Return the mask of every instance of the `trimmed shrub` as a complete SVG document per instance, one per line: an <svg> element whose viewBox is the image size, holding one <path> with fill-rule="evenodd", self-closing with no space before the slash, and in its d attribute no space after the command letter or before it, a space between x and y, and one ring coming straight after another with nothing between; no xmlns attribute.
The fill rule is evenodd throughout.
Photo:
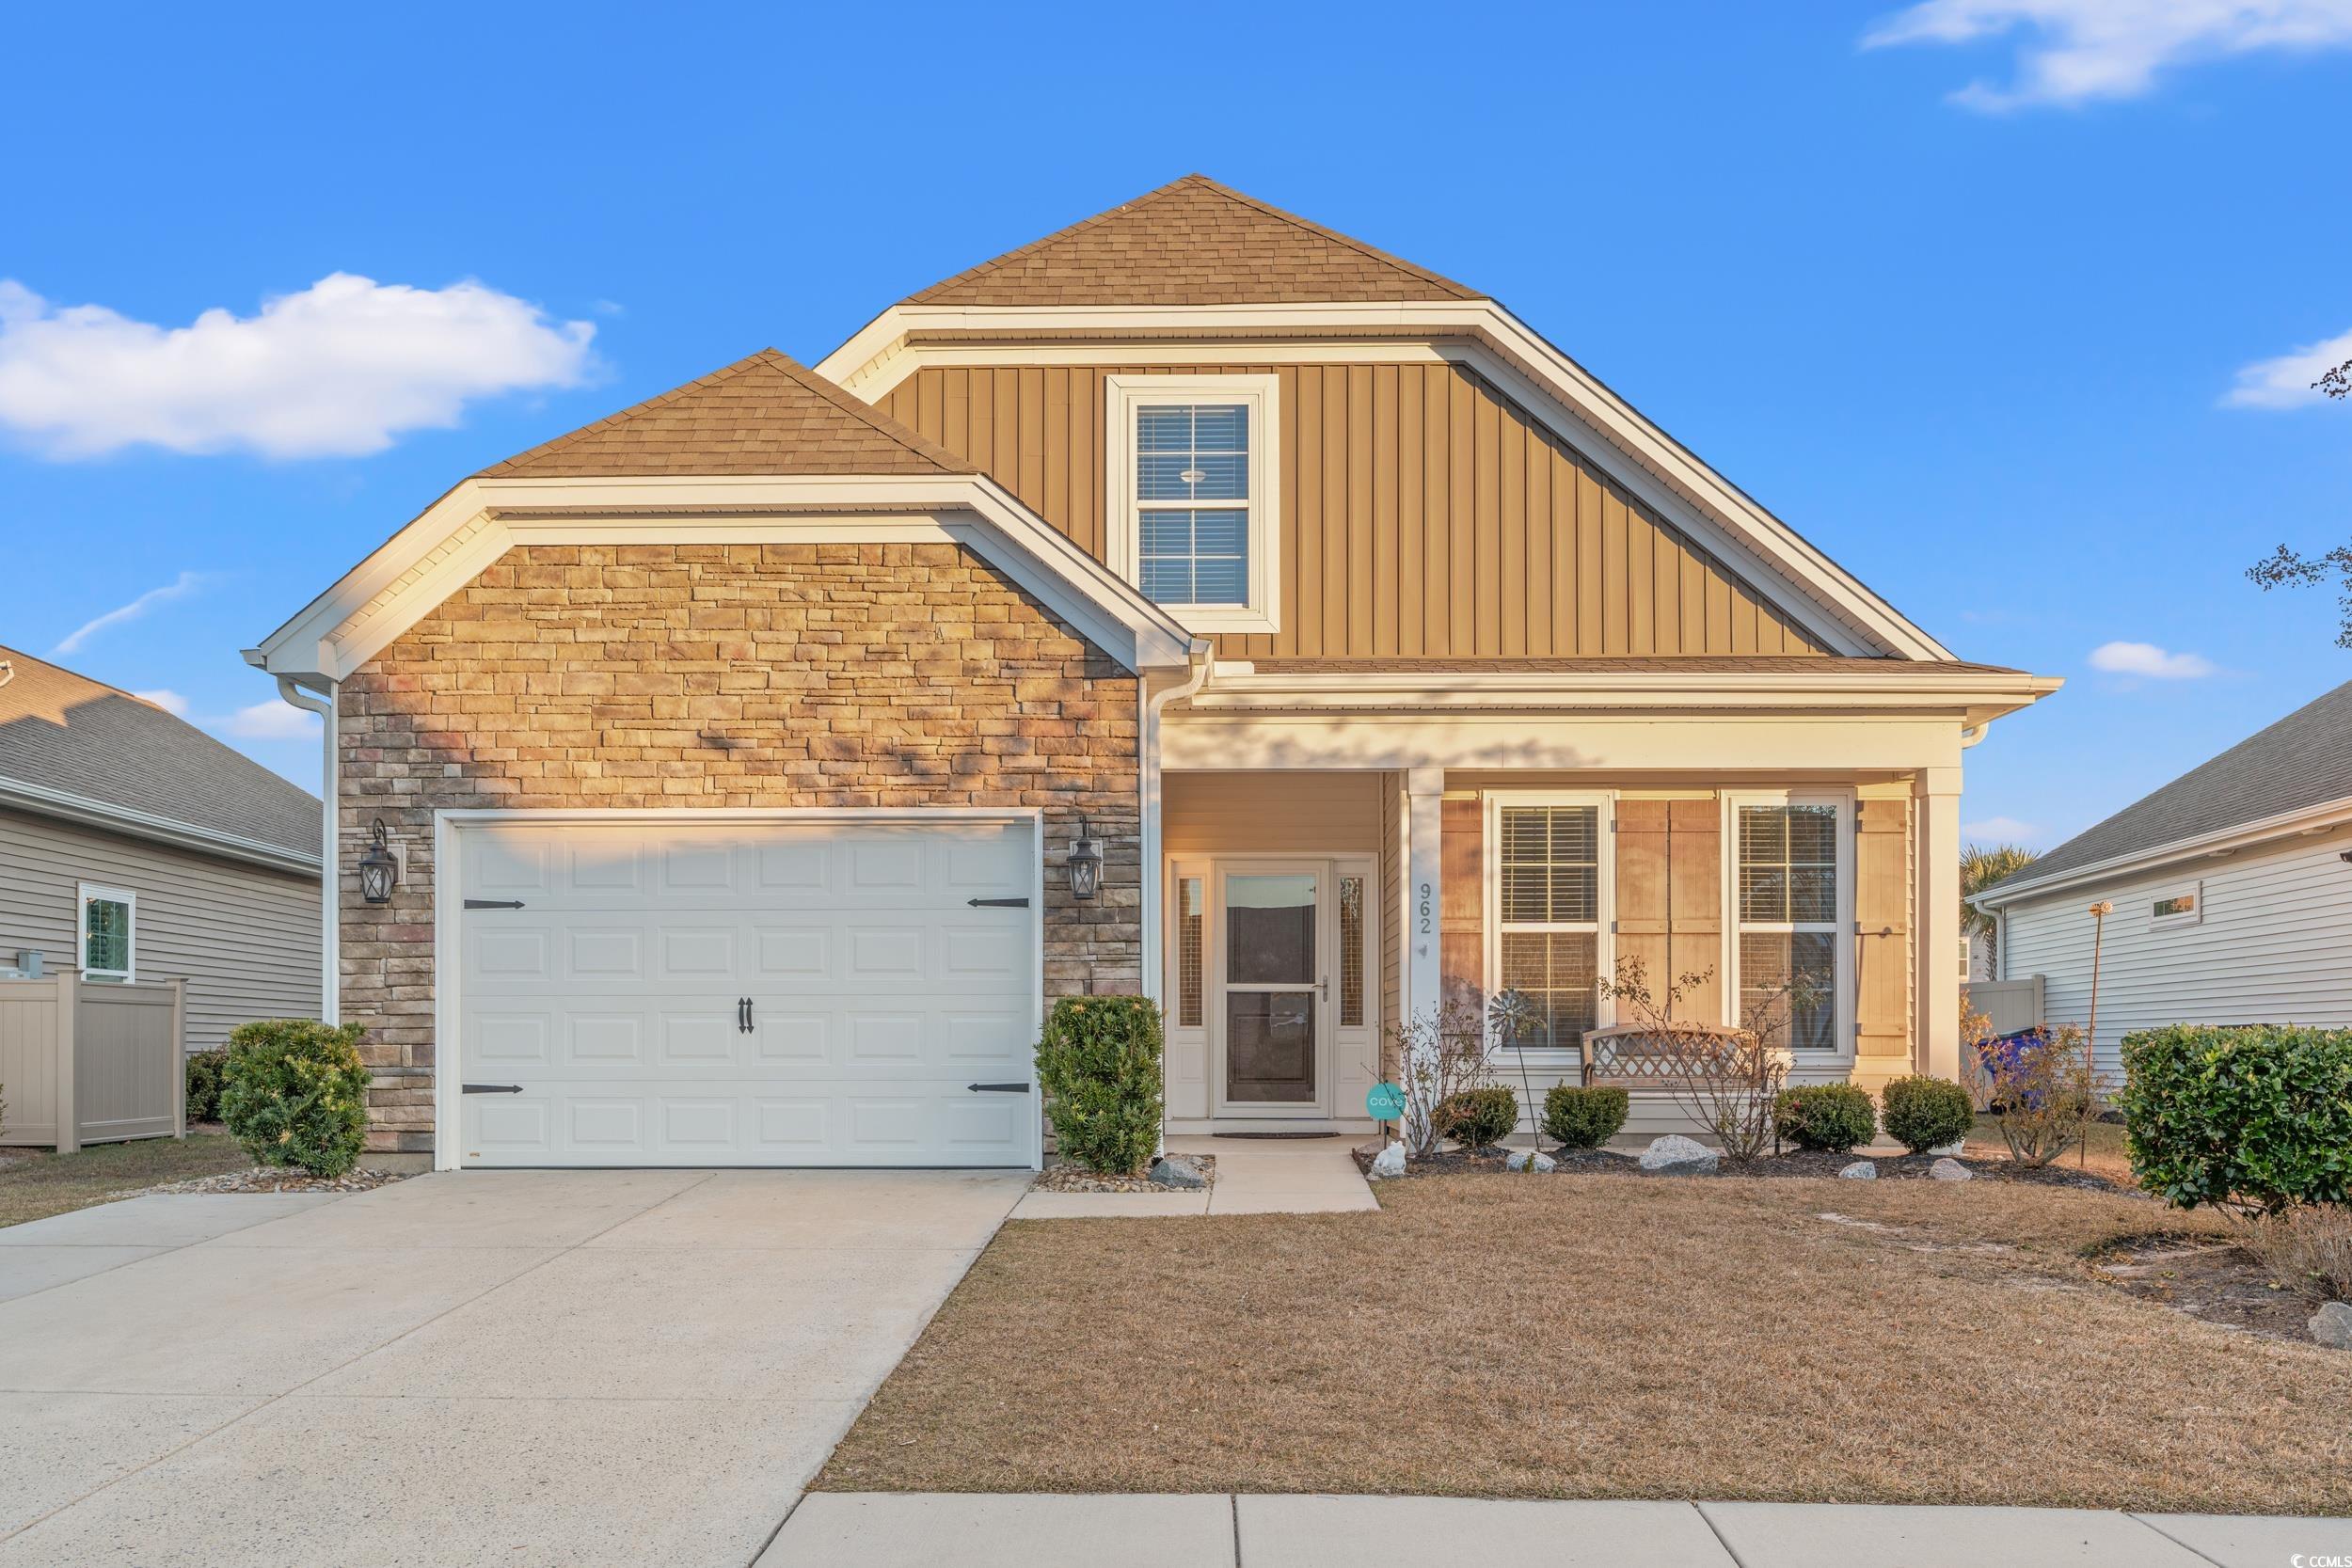
<svg viewBox="0 0 2352 1568"><path fill-rule="evenodd" d="M1883 1126L1886 1133L1915 1154L1964 1138L1974 1126L1974 1107L1966 1090L1952 1081L1926 1076L1912 1076L1892 1080L1881 1089Z"/></svg>
<svg viewBox="0 0 2352 1568"><path fill-rule="evenodd" d="M229 1129L258 1164L297 1168L322 1178L348 1173L362 1152L367 1123L366 1092L372 1077L357 1051L365 1029L357 1023L332 1027L314 1020L270 1020L243 1023L231 1033L222 1073L219 1110Z"/></svg>
<svg viewBox="0 0 2352 1568"><path fill-rule="evenodd" d="M2266 1025L2226 1027L2175 1025L2126 1035L2122 1044L2127 1081L2122 1096L2131 1164L2142 1185L2180 1208L2214 1203L2275 1213L2300 1203L2344 1203L2352 1197L2352 1031Z"/></svg>
<svg viewBox="0 0 2352 1568"><path fill-rule="evenodd" d="M221 1094L227 1053L226 1050L215 1049L189 1053L185 1059L185 1116L189 1122L214 1122L221 1119Z"/></svg>
<svg viewBox="0 0 2352 1568"><path fill-rule="evenodd" d="M1518 1092L1508 1087L1491 1086L1461 1090L1439 1104L1436 1117L1441 1134L1467 1149L1483 1148L1502 1142L1518 1124L1520 1109Z"/></svg>
<svg viewBox="0 0 2352 1568"><path fill-rule="evenodd" d="M1047 1117L1056 1132L1059 1156L1089 1170L1106 1175L1139 1175L1146 1170L1156 1149L1164 1101L1162 1020L1152 1001L1136 995L1060 998L1050 1012L1036 1054Z"/></svg>
<svg viewBox="0 0 2352 1568"><path fill-rule="evenodd" d="M1804 1149L1844 1153L1870 1140L1877 1127L1876 1108L1867 1091L1849 1084L1821 1084L1782 1090L1773 1104L1778 1133Z"/></svg>
<svg viewBox="0 0 2352 1568"><path fill-rule="evenodd" d="M1545 1098L1542 1123L1544 1132L1565 1148L1576 1149L1598 1148L1622 1129L1629 1112L1629 1094L1623 1087L1588 1087L1564 1084L1549 1088Z"/></svg>

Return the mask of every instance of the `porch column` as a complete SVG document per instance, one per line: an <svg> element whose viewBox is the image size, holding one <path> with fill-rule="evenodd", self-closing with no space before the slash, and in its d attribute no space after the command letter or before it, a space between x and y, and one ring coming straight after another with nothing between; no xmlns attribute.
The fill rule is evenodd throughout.
<svg viewBox="0 0 2352 1568"><path fill-rule="evenodd" d="M1406 770L1405 925L1406 938L1399 1023L1408 1022L1423 1011L1434 1015L1441 1000L1440 908L1442 884L1441 819L1445 769L1420 766Z"/></svg>
<svg viewBox="0 0 2352 1568"><path fill-rule="evenodd" d="M1916 819L1916 883L1920 903L1915 921L1918 941L1916 960L1918 1013L1915 1032L1915 1071L1956 1081L1960 1075L1958 958L1961 937L1960 900L1960 840L1961 768L1938 767L1922 769L1915 778L1914 798Z"/></svg>

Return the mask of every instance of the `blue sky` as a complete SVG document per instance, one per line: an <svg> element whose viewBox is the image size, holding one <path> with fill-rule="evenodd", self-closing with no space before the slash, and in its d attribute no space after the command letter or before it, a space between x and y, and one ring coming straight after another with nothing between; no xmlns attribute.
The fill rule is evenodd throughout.
<svg viewBox="0 0 2352 1568"><path fill-rule="evenodd" d="M312 785L317 751L237 656L466 472L770 343L813 362L898 296L1195 168L1491 292L1964 657L2068 676L2068 687L1969 753L1967 819L2048 846L2352 674L2326 591L2262 594L2241 572L2280 541L2325 548L2352 530L2352 408L2296 394L2300 372L2241 372L2352 332L2352 177L2341 105L2352 98L2352 0L1934 0L1928 8L1697 6L1458 12L1347 7L1340 24L1261 6L1149 12L602 7L190 11L48 7L10 24L18 72L0 106L12 168L0 241L0 640L133 689L176 692L192 718ZM2120 641L2162 651L2118 657L2157 673L2101 672L2092 652Z"/></svg>

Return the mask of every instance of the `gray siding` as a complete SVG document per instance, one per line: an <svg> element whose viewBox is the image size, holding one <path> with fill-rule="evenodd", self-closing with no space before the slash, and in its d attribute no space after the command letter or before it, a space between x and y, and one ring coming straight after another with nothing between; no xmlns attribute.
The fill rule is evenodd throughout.
<svg viewBox="0 0 2352 1568"><path fill-rule="evenodd" d="M2352 1027L2352 867L2338 858L2352 846L2352 832L2339 832L2217 860L2199 859L2159 873L2132 876L2010 907L2000 958L2008 977L2046 976L2046 1014L2052 1022L2085 1023L2089 1014L2093 922L2087 911L2100 898L2114 903L2101 947L2097 1058L2103 1070L2120 1074L2120 1042L2126 1032L2173 1022L2212 1023L2282 1022ZM2194 882L2201 884L2202 917L2195 925L2157 926L2150 916L2154 899Z"/></svg>
<svg viewBox="0 0 2352 1568"><path fill-rule="evenodd" d="M219 1046L237 1023L262 1017L316 1017L320 1007L320 893L314 878L250 865L39 816L0 811L0 953L40 947L52 972L77 964L76 884L87 880L136 893L135 971L140 981L184 978L189 982L187 1044L191 1050Z"/></svg>

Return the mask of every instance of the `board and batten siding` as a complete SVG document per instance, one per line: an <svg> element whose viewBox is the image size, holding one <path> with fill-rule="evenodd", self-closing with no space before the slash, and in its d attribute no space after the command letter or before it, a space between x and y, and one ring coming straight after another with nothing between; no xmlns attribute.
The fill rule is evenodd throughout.
<svg viewBox="0 0 2352 1568"><path fill-rule="evenodd" d="M2102 1071L2121 1077L2121 1040L2129 1032L2173 1023L2288 1022L2352 1028L2352 866L2339 858L2352 847L2352 832L2339 832L2218 860L2201 859L2159 871L2088 885L2010 907L1999 957L2005 977L2044 975L2047 1022L2083 1025L2089 1022L2094 921L2087 911L2100 899L2114 903L2100 947L2096 1060ZM2156 899L2196 886L2201 915L2195 924L2158 925L2152 916Z"/></svg>
<svg viewBox="0 0 2352 1568"><path fill-rule="evenodd" d="M1382 774L1375 771L1298 771L1261 772L1171 771L1163 776L1163 847L1168 855L1270 854L1327 855L1378 852L1382 847Z"/></svg>
<svg viewBox="0 0 2352 1568"><path fill-rule="evenodd" d="M1633 499L1470 369L1443 363L922 368L879 401L883 411L977 466L1097 559L1105 557L1106 375L1272 373L1279 378L1282 575L1278 633L1217 636L1219 657L1517 657L1821 653L1821 647L1702 547Z"/></svg>
<svg viewBox="0 0 2352 1568"><path fill-rule="evenodd" d="M321 901L315 877L271 870L27 814L0 811L0 952L40 948L51 973L78 966L78 883L88 882L135 893L135 969L139 981L183 978L188 981L186 1046L190 1051L220 1047L236 1024L259 1018L317 1017L321 1001Z"/></svg>

